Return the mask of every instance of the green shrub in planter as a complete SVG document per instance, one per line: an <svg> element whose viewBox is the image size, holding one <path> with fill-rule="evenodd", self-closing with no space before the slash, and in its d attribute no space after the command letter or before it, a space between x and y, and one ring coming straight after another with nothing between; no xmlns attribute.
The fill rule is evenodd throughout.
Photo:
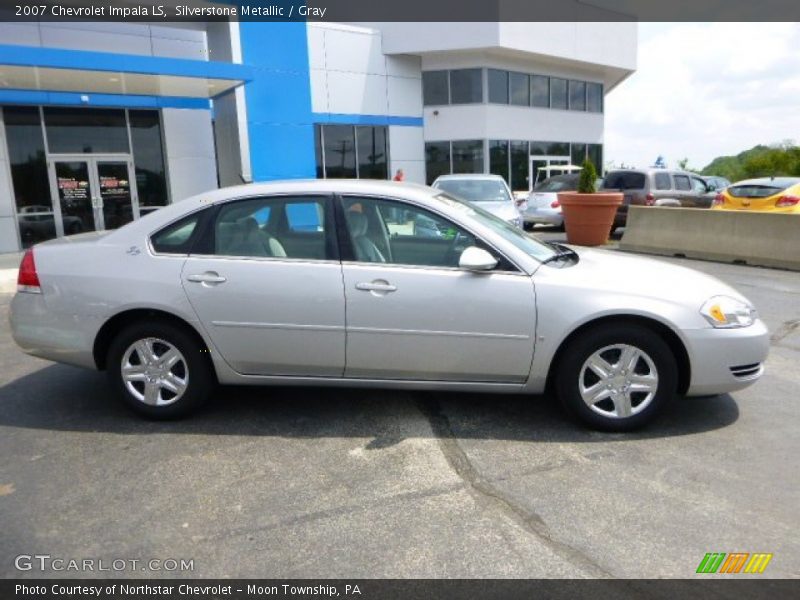
<svg viewBox="0 0 800 600"><path fill-rule="evenodd" d="M595 184L597 177L596 169L591 160L587 158L583 163L578 184L578 193L588 194L592 194L596 192Z"/></svg>

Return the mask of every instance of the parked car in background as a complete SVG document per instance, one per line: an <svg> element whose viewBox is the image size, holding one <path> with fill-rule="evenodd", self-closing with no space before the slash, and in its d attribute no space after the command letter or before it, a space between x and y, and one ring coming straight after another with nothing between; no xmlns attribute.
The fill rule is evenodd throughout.
<svg viewBox="0 0 800 600"><path fill-rule="evenodd" d="M21 237L24 245L28 247L31 243L41 240L50 239L56 236L56 227L55 216L51 208L45 205L28 205L19 209L17 215ZM72 235L81 233L86 229L81 219L75 216L63 215L62 219L64 235Z"/></svg>
<svg viewBox="0 0 800 600"><path fill-rule="evenodd" d="M794 177L775 177L773 178L759 178L740 181L730 185L716 196L713 205L714 209L752 211L764 211L780 213L800 214L800 178Z"/></svg>
<svg viewBox="0 0 800 600"><path fill-rule="evenodd" d="M718 176L702 176L702 178L706 183L709 191L713 192L717 192L722 190L726 188L732 184L728 179Z"/></svg>
<svg viewBox="0 0 800 600"><path fill-rule="evenodd" d="M709 208L713 201L714 195L705 182L699 175L690 172L655 168L648 169L632 169L610 170L603 179L602 191L618 191L623 193L623 202L618 209L614 225L618 227L626 225L628 206L670 206L696 208Z"/></svg>
<svg viewBox="0 0 800 600"><path fill-rule="evenodd" d="M544 180L537 184L528 196L526 206L522 212L523 224L527 230L537 224L541 224L564 228L563 212L558 199L558 192L572 192L577 191L580 172L574 173L555 175ZM597 179L595 186L600 189L603 179Z"/></svg>
<svg viewBox="0 0 800 600"><path fill-rule="evenodd" d="M591 427L626 431L646 424L677 394L700 396L742 390L760 379L769 348L769 332L748 300L733 288L700 272L644 258L541 242L467 201L424 186L382 181L324 179L265 183L215 190L168 206L119 229L45 242L26 252L19 267L18 290L9 307L13 339L25 352L43 358L107 372L112 387L129 407L150 418L172 418L189 413L209 397L215 384L335 386L541 394L550 385L569 411ZM416 234L417 215L432 221L447 236L431 237ZM307 215L317 215L316 228L307 227Z"/></svg>
<svg viewBox="0 0 800 600"><path fill-rule="evenodd" d="M525 200L515 200L506 182L501 176L488 174L453 174L439 176L432 184L433 188L440 189L469 202L473 203L513 225L522 228L522 221L521 212L524 208Z"/></svg>

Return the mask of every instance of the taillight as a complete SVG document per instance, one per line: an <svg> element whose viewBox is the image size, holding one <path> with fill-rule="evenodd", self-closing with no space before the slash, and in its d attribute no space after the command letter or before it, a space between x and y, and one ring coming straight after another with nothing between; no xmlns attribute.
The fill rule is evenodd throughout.
<svg viewBox="0 0 800 600"><path fill-rule="evenodd" d="M559 207L560 206L560 202L556 199L551 203L550 207L554 209Z"/></svg>
<svg viewBox="0 0 800 600"><path fill-rule="evenodd" d="M717 193L713 201L713 206L723 206L725 202L724 195L723 197L722 193Z"/></svg>
<svg viewBox="0 0 800 600"><path fill-rule="evenodd" d="M645 197L645 205L648 206L653 206L655 202L655 198L653 194L652 193L648 193Z"/></svg>
<svg viewBox="0 0 800 600"><path fill-rule="evenodd" d="M526 204L527 201L526 198L517 198L519 199L515 199L515 204L517 208L519 208Z"/></svg>
<svg viewBox="0 0 800 600"><path fill-rule="evenodd" d="M796 196L781 196L776 202L776 207L788 207L797 205L800 201L800 197Z"/></svg>
<svg viewBox="0 0 800 600"><path fill-rule="evenodd" d="M34 258L33 250L30 249L25 252L19 268L18 279L18 292L41 293L41 289Z"/></svg>

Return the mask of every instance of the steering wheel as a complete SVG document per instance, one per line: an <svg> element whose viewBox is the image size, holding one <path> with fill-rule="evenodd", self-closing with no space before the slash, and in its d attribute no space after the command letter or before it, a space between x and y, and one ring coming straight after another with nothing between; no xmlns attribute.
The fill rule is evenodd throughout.
<svg viewBox="0 0 800 600"><path fill-rule="evenodd" d="M471 236L469 236L460 231L457 231L448 247L444 257L444 262L446 266L458 266L458 260L460 256L459 247L460 244L468 244Z"/></svg>

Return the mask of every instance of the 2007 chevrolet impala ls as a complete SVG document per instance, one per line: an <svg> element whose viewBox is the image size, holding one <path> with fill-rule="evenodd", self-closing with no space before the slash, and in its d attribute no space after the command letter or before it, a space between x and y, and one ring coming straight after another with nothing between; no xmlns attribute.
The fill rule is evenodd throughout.
<svg viewBox="0 0 800 600"><path fill-rule="evenodd" d="M215 384L298 384L364 386L537 394L551 388L573 415L595 429L630 430L646 423L677 394L710 395L742 389L760 378L768 351L768 331L747 299L722 282L694 271L651 260L608 252L541 243L478 207L431 188L394 182L313 180L249 185L214 191L177 203L111 232L86 234L40 244L24 255L10 315L14 339L28 353L51 360L107 371L114 387L131 408L148 417L167 418L185 414L206 399Z"/></svg>

